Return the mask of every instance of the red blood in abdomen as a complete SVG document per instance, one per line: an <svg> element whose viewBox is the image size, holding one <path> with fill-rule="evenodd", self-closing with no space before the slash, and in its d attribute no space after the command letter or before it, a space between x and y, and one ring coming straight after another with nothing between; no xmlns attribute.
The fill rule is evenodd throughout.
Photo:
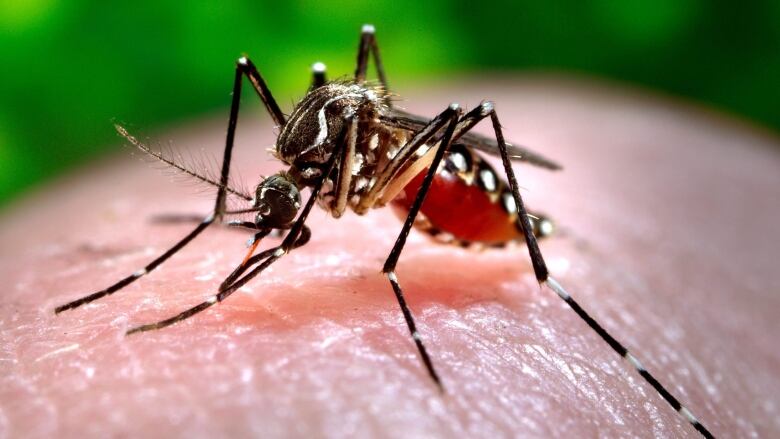
<svg viewBox="0 0 780 439"><path fill-rule="evenodd" d="M494 244L507 242L523 236L515 225L514 216L510 216L501 205L501 201L492 202L487 193L475 184L470 185L453 174L441 172L435 175L429 191L422 206L421 211L435 228L451 234L459 240ZM427 171L427 168L412 179L391 203L405 213L410 209Z"/></svg>

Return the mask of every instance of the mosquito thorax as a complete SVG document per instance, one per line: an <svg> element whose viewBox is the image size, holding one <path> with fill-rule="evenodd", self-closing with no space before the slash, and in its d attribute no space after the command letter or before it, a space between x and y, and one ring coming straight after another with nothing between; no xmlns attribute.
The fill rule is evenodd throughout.
<svg viewBox="0 0 780 439"><path fill-rule="evenodd" d="M299 190L292 177L288 173L281 172L265 179L256 188L253 206L257 211L255 222L260 226L271 228L284 228L293 222L301 205L301 198Z"/></svg>
<svg viewBox="0 0 780 439"><path fill-rule="evenodd" d="M327 161L336 147L350 118L357 117L361 121L374 121L385 105L384 91L380 88L368 85L349 82L330 82L309 92L296 106L280 133L276 143L276 152L279 159L297 168L304 181L314 179Z"/></svg>

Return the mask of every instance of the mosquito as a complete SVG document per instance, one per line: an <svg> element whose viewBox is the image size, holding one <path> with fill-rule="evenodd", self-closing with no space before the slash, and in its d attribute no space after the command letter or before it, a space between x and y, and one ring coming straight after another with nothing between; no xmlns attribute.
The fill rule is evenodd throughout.
<svg viewBox="0 0 780 439"><path fill-rule="evenodd" d="M560 165L529 149L506 142L494 105L488 100L468 111L453 103L431 119L410 114L394 107L372 25L364 25L361 32L354 80L328 82L324 63L313 64L311 87L289 116L284 115L256 66L245 56L237 59L226 141L219 182L189 170L155 152L117 125L117 131L135 146L217 188L214 208L189 234L144 267L104 289L55 308L57 314L111 295L154 270L213 224L219 223L251 230L254 234L247 255L208 300L167 319L129 329L127 335L164 328L201 312L222 301L288 253L308 242L312 233L305 223L315 203L336 219L350 209L358 215L389 204L406 214L404 223L382 269L391 286L426 371L441 391L444 387L418 331L395 270L411 229L419 229L441 242L458 245L500 247L511 242L525 242L537 281L552 290L619 355L627 360L652 387L704 437L713 437L707 428L643 366L639 359L595 321L550 274L537 241L553 233L553 222L543 215L527 211L511 164L513 160L557 171ZM251 197L229 186L230 167L244 76L249 80L279 130L273 153L288 168L260 181ZM254 254L263 237L280 232L287 232L281 244ZM491 138L471 132L472 127L488 118L494 133ZM250 204L246 209L228 211L226 200L231 194ZM505 180L477 151L500 157ZM226 216L244 213L254 213L254 221L225 221ZM379 83L366 81L370 55L373 60ZM306 204L301 204L301 190L311 189ZM458 204L460 215L450 215L452 206Z"/></svg>

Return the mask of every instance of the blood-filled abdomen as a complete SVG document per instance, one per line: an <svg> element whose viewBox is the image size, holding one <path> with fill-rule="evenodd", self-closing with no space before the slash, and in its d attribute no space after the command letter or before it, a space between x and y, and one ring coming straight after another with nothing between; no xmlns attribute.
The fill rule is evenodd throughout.
<svg viewBox="0 0 780 439"><path fill-rule="evenodd" d="M455 144L444 157L444 164L437 173L427 194L415 224L417 228L443 240L463 244L478 243L490 246L501 245L511 241L522 239L522 227L518 222L515 202L508 187L489 164L474 152L462 145ZM405 216L411 207L428 170L426 169L415 176L392 201L393 206Z"/></svg>

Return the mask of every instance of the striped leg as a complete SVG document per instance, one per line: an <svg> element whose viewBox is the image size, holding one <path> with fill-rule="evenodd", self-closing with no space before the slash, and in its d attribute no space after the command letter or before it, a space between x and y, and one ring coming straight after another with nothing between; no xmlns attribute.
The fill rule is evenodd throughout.
<svg viewBox="0 0 780 439"><path fill-rule="evenodd" d="M442 113L429 124L434 132L446 126L445 133L433 160L412 205L399 235L384 265L383 270L390 282L408 327L410 333L428 373L441 391L443 386L424 345L418 331L412 314L405 299L395 271L398 260L405 245L406 239L413 226L416 217L422 205L440 164L451 143L452 138L461 109L455 104L451 104L449 108ZM420 133L427 132L427 128Z"/></svg>
<svg viewBox="0 0 780 439"><path fill-rule="evenodd" d="M240 103L243 76L246 75L262 100L275 122L280 125L285 124L285 119L262 78L252 63L245 56L237 60L233 86L232 100L222 166L214 210L207 216L186 236L165 252L141 269L115 283L107 288L72 301L55 308L55 314L81 306L117 292L128 285L152 271L188 244L216 220L220 220L225 211L225 202L228 191L229 172ZM145 150L137 139L129 134L123 127L116 126L117 131L131 143Z"/></svg>
<svg viewBox="0 0 780 439"><path fill-rule="evenodd" d="M606 342L617 354L626 359L651 386L703 436L709 438L713 437L709 430L658 381L642 364L637 357L632 354L584 310L572 297L549 273L533 232L532 226L521 196L516 178L512 169L509 156L497 114L494 109L492 103L486 102L481 105L479 109L471 112L463 117L484 118L490 116L498 145L504 169L507 176L523 227L524 236L531 258L536 277L540 284L545 284L570 306L572 310Z"/></svg>
<svg viewBox="0 0 780 439"><path fill-rule="evenodd" d="M636 370L655 390L703 436L707 438L715 437L709 431L693 414L689 409L681 404L678 399L667 390L643 365L638 358L631 353L618 341L613 337L579 305L563 287L552 277L548 276L544 283L569 305L576 314L581 318L606 342L610 345L614 351L627 360Z"/></svg>
<svg viewBox="0 0 780 439"><path fill-rule="evenodd" d="M80 306L94 301L120 290L153 270L178 251L185 246L210 225L214 222L214 215L209 215L193 230L181 240L160 256L145 266L107 288L62 305L55 308L55 313L58 314L64 311L76 308Z"/></svg>
<svg viewBox="0 0 780 439"><path fill-rule="evenodd" d="M127 335L165 328L195 315L226 299L237 290L259 274L276 261L294 249L305 244L310 239L310 232L305 223L312 209L325 182L332 172L343 150L339 150L333 153L319 182L314 186L306 204L283 241L282 244L251 257L247 256L242 262L221 284L218 293L210 297L205 301L172 317L153 323L142 325L131 329L126 332ZM342 141L346 144L346 135L356 121L350 120ZM238 278L254 264L259 264L243 277ZM254 239L259 239L268 232L259 232Z"/></svg>
<svg viewBox="0 0 780 439"><path fill-rule="evenodd" d="M161 329L169 326L193 316L226 299L247 282L261 273L272 264L292 250L305 244L311 236L309 230L304 224L326 177L323 177L322 181L312 192L303 211L285 238L281 245L264 251L254 256L246 258L221 284L218 293L210 297L203 302L174 316L157 322L138 326L127 331L126 335ZM240 277L248 269L255 264L259 264L254 269L244 276ZM323 175L328 176L329 172Z"/></svg>

